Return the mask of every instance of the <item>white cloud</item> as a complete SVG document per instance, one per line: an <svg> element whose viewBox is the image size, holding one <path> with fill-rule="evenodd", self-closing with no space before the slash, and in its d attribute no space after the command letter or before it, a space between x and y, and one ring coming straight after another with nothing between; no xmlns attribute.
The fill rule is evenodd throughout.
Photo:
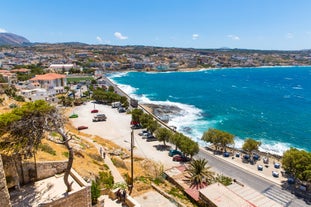
<svg viewBox="0 0 311 207"><path fill-rule="evenodd" d="M227 35L227 37L235 41L239 41L240 39L241 38L235 35Z"/></svg>
<svg viewBox="0 0 311 207"><path fill-rule="evenodd" d="M115 32L114 35L117 39L124 40L129 38L127 36L123 36L120 32Z"/></svg>
<svg viewBox="0 0 311 207"><path fill-rule="evenodd" d="M294 35L291 33L287 33L285 37L287 38L285 39L290 39L294 38Z"/></svg>
<svg viewBox="0 0 311 207"><path fill-rule="evenodd" d="M195 40L199 38L199 35L197 34L193 34L192 37L193 40Z"/></svg>
<svg viewBox="0 0 311 207"><path fill-rule="evenodd" d="M0 33L6 33L7 31L5 29L1 28L0 29Z"/></svg>
<svg viewBox="0 0 311 207"><path fill-rule="evenodd" d="M97 36L96 39L99 43L102 43L103 41L101 37L99 36Z"/></svg>

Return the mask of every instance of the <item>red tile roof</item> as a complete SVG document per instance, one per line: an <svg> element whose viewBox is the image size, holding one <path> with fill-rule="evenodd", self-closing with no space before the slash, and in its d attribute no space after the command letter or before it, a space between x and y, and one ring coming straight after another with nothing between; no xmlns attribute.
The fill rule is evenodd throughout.
<svg viewBox="0 0 311 207"><path fill-rule="evenodd" d="M36 75L34 78L30 79L31 81L44 80L53 80L57 79L66 78L66 75L59 74L53 73L47 73L49 74L40 75Z"/></svg>

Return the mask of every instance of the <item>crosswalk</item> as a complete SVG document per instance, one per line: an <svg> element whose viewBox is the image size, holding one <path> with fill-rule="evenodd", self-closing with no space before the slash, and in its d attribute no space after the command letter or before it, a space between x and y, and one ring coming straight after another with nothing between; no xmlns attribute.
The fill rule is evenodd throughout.
<svg viewBox="0 0 311 207"><path fill-rule="evenodd" d="M301 207L306 205L305 203L305 205L294 202L296 198L296 196L287 191L275 186L270 186L272 187L267 188L262 194L280 204L283 206L293 206L297 207L301 206Z"/></svg>

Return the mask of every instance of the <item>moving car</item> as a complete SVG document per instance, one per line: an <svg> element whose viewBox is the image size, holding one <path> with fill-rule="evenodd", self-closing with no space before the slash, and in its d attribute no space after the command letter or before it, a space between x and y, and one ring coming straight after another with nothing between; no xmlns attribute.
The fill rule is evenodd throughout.
<svg viewBox="0 0 311 207"><path fill-rule="evenodd" d="M88 127L86 126L78 126L77 129L80 130L88 129Z"/></svg>
<svg viewBox="0 0 311 207"><path fill-rule="evenodd" d="M91 113L98 113L98 110L97 109L93 109L92 111L91 109Z"/></svg>

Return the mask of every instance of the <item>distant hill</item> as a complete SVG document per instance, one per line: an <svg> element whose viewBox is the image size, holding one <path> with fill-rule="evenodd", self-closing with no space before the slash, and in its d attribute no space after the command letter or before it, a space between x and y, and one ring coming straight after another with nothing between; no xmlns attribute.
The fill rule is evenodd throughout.
<svg viewBox="0 0 311 207"><path fill-rule="evenodd" d="M11 33L0 33L0 45L22 45L26 43L26 44L31 42L30 41L24 37Z"/></svg>

